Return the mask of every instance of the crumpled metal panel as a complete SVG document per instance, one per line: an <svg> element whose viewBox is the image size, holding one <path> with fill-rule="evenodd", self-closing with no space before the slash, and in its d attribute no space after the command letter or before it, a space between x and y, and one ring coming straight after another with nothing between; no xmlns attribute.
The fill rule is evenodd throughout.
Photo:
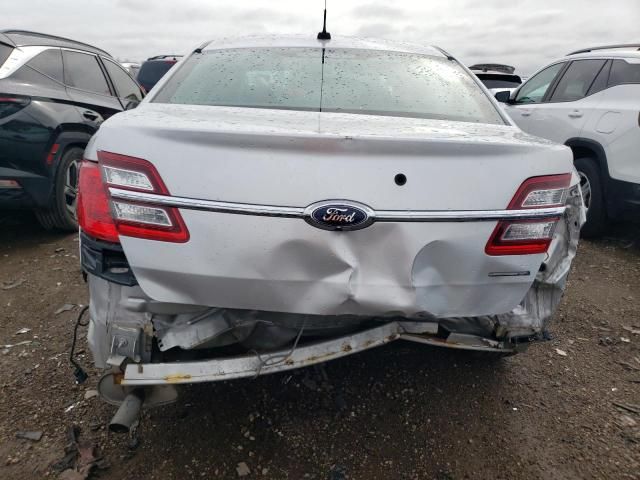
<svg viewBox="0 0 640 480"><path fill-rule="evenodd" d="M426 313L441 317L482 315L509 311L519 304L530 286L544 255L530 255L491 257L484 254L484 247L495 226L495 222L457 223L382 223L354 232L328 232L311 227L300 219L255 217L183 210L182 215L194 234L186 247L156 241L151 249L147 240L125 237L121 238L124 248L141 287L148 296L159 301L224 307L228 308L330 316L349 315L417 318ZM529 271L527 276L491 277L491 272L514 272Z"/></svg>
<svg viewBox="0 0 640 480"><path fill-rule="evenodd" d="M505 339L528 336L542 332L561 299L571 264L576 253L579 237L579 230L586 218L585 210L579 189L577 185L571 189L564 218L558 223L553 242L533 283L517 306L507 313L495 315L481 315L465 317L441 317L425 311L416 317L424 322L438 323L453 333L476 335L481 337ZM257 333L265 339L278 332L276 338L264 344L276 347L295 337L296 329L306 322L307 328L329 329L332 322L344 326L358 321L358 317L336 316L301 315L267 312L224 309L209 309L204 314L179 316L167 323L155 322L163 351L176 345L185 348L196 348L204 342L200 331L210 332L210 336L205 338L210 347L213 338L222 337L216 345L243 341ZM430 294L429 305L436 308L441 304L447 309L446 302L456 302L456 297L448 298L444 295ZM431 275L438 275L438 258L449 259L447 255L430 255L427 265ZM258 321L271 327L259 332L252 331ZM437 245L440 249L452 248L449 244L442 243ZM424 325L416 324L416 329L424 331ZM230 338L225 339L223 334L234 332ZM234 326L243 327L234 331ZM466 271L461 268L460 276ZM477 294L471 297L477 299Z"/></svg>
<svg viewBox="0 0 640 480"><path fill-rule="evenodd" d="M136 312L126 306L131 297L145 297L139 286L131 287L122 286L99 278L89 274L90 306L89 310L90 320L88 331L88 342L97 368L107 368L106 362L110 355L123 355L138 361L149 361L151 353L151 345L150 340L152 332L151 316L145 312ZM128 335L122 335L123 331L128 331Z"/></svg>
<svg viewBox="0 0 640 480"><path fill-rule="evenodd" d="M563 218L558 222L552 243L534 282L519 305L506 314L469 317L461 317L442 319L441 324L452 331L488 336L493 335L499 338L528 336L542 332L556 309L563 295L571 264L576 254L580 233L580 229L586 220L586 212L580 190L573 178L573 185L567 200L567 209Z"/></svg>
<svg viewBox="0 0 640 480"><path fill-rule="evenodd" d="M163 385L209 382L241 378L248 378L300 368L343 357L401 339L436 346L508 354L516 351L516 346L507 343L466 334L453 334L447 339L435 337L434 325L430 323L414 324L393 321L340 338L333 338L315 343L297 346L278 351L260 354L254 351L242 356L219 358L187 362L154 363L141 365L130 364L126 366L121 384L125 387Z"/></svg>
<svg viewBox="0 0 640 480"><path fill-rule="evenodd" d="M498 317L498 322L501 328L508 331L508 336L518 336L518 329L522 328L525 332L530 329L537 333L542 330L555 311L563 295L572 262L576 254L580 235L580 229L586 220L586 212L580 190L577 185L571 191L567 201L567 209L564 217L557 226L553 242L543 263L544 268L539 271L532 287L528 292L521 305L509 314Z"/></svg>
<svg viewBox="0 0 640 480"><path fill-rule="evenodd" d="M125 386L140 385L156 385L206 382L238 378L254 377L263 374L279 372L303 367L346 356L356 352L382 345L398 339L400 335L398 331L399 327L396 322L390 322L369 330L362 331L348 337L336 339L282 351L261 355L255 352L244 356L213 360L189 362L155 363L140 365L128 365L125 370L125 374L121 384Z"/></svg>
<svg viewBox="0 0 640 480"><path fill-rule="evenodd" d="M424 310L414 311L413 322L403 321L410 317L391 310L386 317L379 315L331 315L332 303L327 313L318 315L214 308L193 304L169 303L153 300L139 287L122 287L89 275L91 294L91 318L89 341L98 367L103 367L111 346L110 325L118 325L139 328L147 334L157 336L162 352L177 347L184 349L211 348L239 342L247 348L263 351L279 348L291 342L304 326L306 335L323 336L348 342L359 334L368 322L375 321L395 326L393 331L415 341L425 333L432 338L422 337L422 342L460 348L492 347L501 350L511 338L532 336L543 331L562 297L571 263L576 254L580 228L586 218L581 193L574 177L565 215L558 224L552 244L533 282L525 277L515 277L518 287L526 286L519 297L520 302L507 313L494 315L446 316ZM433 252L421 252L416 256L429 255L424 267L417 260L413 267L414 275L433 286L439 284L444 288L425 295L427 305L445 308L456 308L468 301L483 305L479 294L469 295L471 299L459 299L443 290L451 280L440 276L439 259L444 262L452 257L464 258L464 252L455 250L455 235L451 242L434 242ZM532 268L527 264L512 264L513 258L505 259L497 258L480 272L492 285L508 297L514 278L490 278L487 273L513 268ZM464 289L467 264L457 261L455 266L445 265L460 282L456 287ZM438 325L451 333L451 339L478 338L477 345L468 342L436 340ZM528 259L538 270L538 263L528 255ZM148 355L143 352L143 361L148 361ZM176 282L176 288L187 288ZM214 375L227 375L222 370ZM444 301L450 302L454 307L445 305ZM238 294L248 294L245 289Z"/></svg>
<svg viewBox="0 0 640 480"><path fill-rule="evenodd" d="M379 212L437 212L502 211L509 203L519 185L531 176L567 173L573 166L569 148L527 135L512 126L381 116L158 104L145 104L144 111L136 109L108 119L85 154L96 159L96 150L112 151L146 159L154 165L174 198L302 209L323 201L353 201ZM149 297L162 302L301 314L419 317L425 312L441 317L474 316L508 312L520 303L533 281L544 255L489 257L483 253L496 221L445 221L377 222L365 229L349 232L335 232L316 229L300 218L278 218L180 208L191 238L185 243L160 242L122 236L122 247L141 287ZM495 277L492 272L531 272L525 276ZM408 180L400 187L393 179L401 172Z"/></svg>

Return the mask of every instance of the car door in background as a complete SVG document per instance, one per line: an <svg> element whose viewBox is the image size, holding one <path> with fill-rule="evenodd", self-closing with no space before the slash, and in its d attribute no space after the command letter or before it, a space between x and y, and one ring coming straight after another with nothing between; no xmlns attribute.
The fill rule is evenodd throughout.
<svg viewBox="0 0 640 480"><path fill-rule="evenodd" d="M130 109L138 105L144 96L140 87L123 68L116 63L103 57L101 59L116 91L116 95L121 103L123 109Z"/></svg>
<svg viewBox="0 0 640 480"><path fill-rule="evenodd" d="M2 147L0 154L0 166L20 165L22 169L40 175L50 175L50 170L43 160L51 149L51 133L61 123L72 123L77 121L77 113L74 107L69 104L67 91L63 83L63 69L60 48L48 48L32 58L11 76L17 83L26 89L14 93L32 95L31 103L42 107L32 109L27 117L3 120L0 132ZM33 85L37 86L38 96L33 96Z"/></svg>
<svg viewBox="0 0 640 480"><path fill-rule="evenodd" d="M548 92L542 103L537 108L528 132L563 144L568 140L579 136L589 115L593 115L601 98L594 94L606 88L608 74L607 61L603 59L584 59L571 62Z"/></svg>
<svg viewBox="0 0 640 480"><path fill-rule="evenodd" d="M637 91L640 84L640 59L610 59L605 69L608 78L608 82L603 90L593 95L594 100L598 99L597 106L587 120L584 127L584 131L589 133L589 138L603 146L607 155L607 166L609 174L613 179L640 184L640 156L637 151L640 98Z"/></svg>
<svg viewBox="0 0 640 480"><path fill-rule="evenodd" d="M509 103L505 105L505 110L512 118L518 126L526 132L541 136L541 134L536 132L535 123L536 109L540 106L559 73L564 69L565 63L561 62L552 65L542 70L532 77L518 89L513 100Z"/></svg>
<svg viewBox="0 0 640 480"><path fill-rule="evenodd" d="M64 74L65 82L69 96L77 103L80 113L85 121L96 128L105 120L112 115L124 109L117 98L113 95L96 55L67 50L63 50Z"/></svg>

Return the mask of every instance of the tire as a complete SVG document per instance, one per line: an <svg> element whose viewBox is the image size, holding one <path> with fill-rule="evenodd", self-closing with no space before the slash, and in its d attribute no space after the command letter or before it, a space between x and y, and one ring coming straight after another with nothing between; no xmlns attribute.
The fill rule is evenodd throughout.
<svg viewBox="0 0 640 480"><path fill-rule="evenodd" d="M603 234L607 225L607 218L604 200L604 194L602 186L602 181L599 170L598 165L594 159L586 157L575 159L574 164L580 176L580 185L587 210L587 221L582 227L581 232L581 236L585 238L594 238Z"/></svg>
<svg viewBox="0 0 640 480"><path fill-rule="evenodd" d="M79 167L84 152L83 148L77 147L73 147L65 151L62 156L54 178L54 190L50 208L45 210L37 210L35 213L40 224L47 230L78 231L78 226L76 212L76 207Z"/></svg>

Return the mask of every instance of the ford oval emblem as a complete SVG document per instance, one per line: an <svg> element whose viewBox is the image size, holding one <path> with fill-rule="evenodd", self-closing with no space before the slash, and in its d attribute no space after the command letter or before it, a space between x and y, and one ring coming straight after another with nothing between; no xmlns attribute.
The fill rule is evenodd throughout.
<svg viewBox="0 0 640 480"><path fill-rule="evenodd" d="M305 220L315 227L326 230L334 230L345 231L362 229L370 225L374 220L374 214L373 210L365 205L356 202L339 200L341 201L331 201L319 202L308 207L305 211Z"/></svg>

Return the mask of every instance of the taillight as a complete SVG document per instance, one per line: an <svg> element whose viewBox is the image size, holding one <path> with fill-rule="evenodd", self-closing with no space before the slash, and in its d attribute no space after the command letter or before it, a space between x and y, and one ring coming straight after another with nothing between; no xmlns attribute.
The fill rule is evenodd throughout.
<svg viewBox="0 0 640 480"><path fill-rule="evenodd" d="M102 151L98 151L98 159L104 173L105 183L109 186L125 189L167 195L169 194L168 190L154 166L148 161L138 158Z"/></svg>
<svg viewBox="0 0 640 480"><path fill-rule="evenodd" d="M15 180L5 179L0 179L0 188L5 189L20 189L22 188L20 184Z"/></svg>
<svg viewBox="0 0 640 480"><path fill-rule="evenodd" d="M0 93L0 118L7 117L17 112L28 105L31 101L30 97L15 95L8 95Z"/></svg>
<svg viewBox="0 0 640 480"><path fill-rule="evenodd" d="M506 221L500 221L494 230L485 248L485 253L492 256L501 255L521 255L545 253L550 245L559 216L547 218ZM508 206L508 210L523 210L559 207L565 204L571 177L570 174L555 175L532 177L523 182Z"/></svg>
<svg viewBox="0 0 640 480"><path fill-rule="evenodd" d="M52 165L55 158L59 150L59 144L53 144L47 156L46 161L47 165Z"/></svg>
<svg viewBox="0 0 640 480"><path fill-rule="evenodd" d="M162 241L183 243L189 241L189 233L180 213L176 208L110 198L109 187L169 196L169 192L154 166L146 160L113 153L100 151L98 155L99 163L83 162L94 167L86 167L92 176L95 168L101 188L89 184L83 192L82 169L80 179L80 194L78 210L78 216L81 227L88 234L107 241L118 241L119 235ZM92 212L101 220L96 226L92 225ZM104 212L108 213L108 222L104 219ZM109 221L113 230L106 228Z"/></svg>
<svg viewBox="0 0 640 480"><path fill-rule="evenodd" d="M79 172L79 180L77 208L77 214L78 222L82 230L87 234L95 238L106 241L115 243L119 241L118 234L115 223L111 215L109 197L106 189L103 183L99 165L91 161L83 160Z"/></svg>
<svg viewBox="0 0 640 480"><path fill-rule="evenodd" d="M514 196L508 207L510 209L548 208L551 207L563 206L567 197L569 184L571 178L571 174L563 174L559 175L554 175L534 177L525 180Z"/></svg>

